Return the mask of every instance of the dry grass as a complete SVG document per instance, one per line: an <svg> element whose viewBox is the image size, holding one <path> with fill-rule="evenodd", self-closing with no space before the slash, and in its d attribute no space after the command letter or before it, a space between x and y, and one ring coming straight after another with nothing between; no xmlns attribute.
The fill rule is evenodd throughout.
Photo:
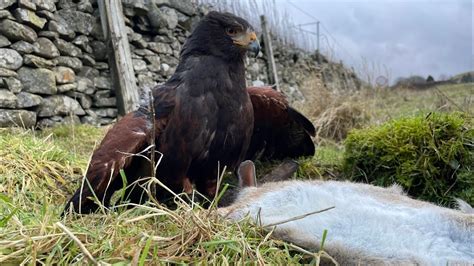
<svg viewBox="0 0 474 266"><path fill-rule="evenodd" d="M367 119L363 109L355 104L347 102L344 102L340 104L328 109L318 116L315 124L316 130L317 128L316 135L317 139L328 138L339 141L345 139L348 133L351 129L360 127Z"/></svg>
<svg viewBox="0 0 474 266"><path fill-rule="evenodd" d="M361 100L361 96L359 92L353 92L331 91L322 85L316 80L308 80L301 90L307 100L303 103L299 103L295 104L297 108L307 115L313 122L316 128L316 142L319 143L326 139L338 141L343 140L351 129L360 127L369 120L368 113L364 104Z"/></svg>
<svg viewBox="0 0 474 266"><path fill-rule="evenodd" d="M95 214L82 216L71 213L60 219L60 213L68 197L77 188L95 143L103 134L105 130L86 126L52 128L46 132L36 132L20 129L1 129L0 140L0 265L35 264L131 264L136 265L170 263L249 264L290 264L316 262L324 253L311 253L295 246L272 238L271 233L253 224L247 219L237 223L231 223L219 215L216 208L204 209L195 204L177 201L177 209L173 210L149 202L131 209L124 206L117 206L111 211L104 210Z"/></svg>

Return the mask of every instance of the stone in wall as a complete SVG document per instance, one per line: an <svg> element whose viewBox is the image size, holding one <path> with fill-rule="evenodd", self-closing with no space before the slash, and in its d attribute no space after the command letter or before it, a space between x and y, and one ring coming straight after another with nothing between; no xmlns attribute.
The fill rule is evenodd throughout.
<svg viewBox="0 0 474 266"><path fill-rule="evenodd" d="M96 91L96 87L94 85L93 81L88 78L80 76L80 77L77 78L77 86L76 91L87 94L88 95L92 95Z"/></svg>
<svg viewBox="0 0 474 266"><path fill-rule="evenodd" d="M102 61L107 59L107 48L104 42L95 40L95 41L90 42L91 47L93 51L94 52L92 52L96 60Z"/></svg>
<svg viewBox="0 0 474 266"><path fill-rule="evenodd" d="M48 38L48 39L53 41L59 38L60 38L60 36L57 32L45 30L38 32L38 37L43 37Z"/></svg>
<svg viewBox="0 0 474 266"><path fill-rule="evenodd" d="M5 36L1 35L0 36L0 48L5 47L10 45L11 43Z"/></svg>
<svg viewBox="0 0 474 266"><path fill-rule="evenodd" d="M77 101L65 95L52 95L54 96L45 97L39 109L38 113L38 117L64 116L71 114L78 115L85 115L85 112Z"/></svg>
<svg viewBox="0 0 474 266"><path fill-rule="evenodd" d="M42 58L42 57L37 56L30 54L26 54L23 59L24 63L24 65L33 67L38 68L43 68L50 69L54 67L56 65L54 61Z"/></svg>
<svg viewBox="0 0 474 266"><path fill-rule="evenodd" d="M94 86L99 89L110 89L112 88L111 83L111 81L109 77L108 77L98 76L100 77L95 77L93 81L94 82Z"/></svg>
<svg viewBox="0 0 474 266"><path fill-rule="evenodd" d="M86 124L94 125L95 126L99 126L101 125L101 121L99 117L96 115L87 115L80 118L81 119L81 123Z"/></svg>
<svg viewBox="0 0 474 266"><path fill-rule="evenodd" d="M159 28L166 27L169 29L175 29L178 24L178 17L177 13L174 9L166 7L162 7L156 10L155 16L156 15L162 19L160 21L161 23L157 25L153 25L154 27L158 26Z"/></svg>
<svg viewBox="0 0 474 266"><path fill-rule="evenodd" d="M57 64L55 65L68 67L72 69L76 72L79 72L83 66L82 61L76 57L66 56L60 56L56 58L55 59L55 63Z"/></svg>
<svg viewBox="0 0 474 266"><path fill-rule="evenodd" d="M155 1L158 6L167 6L177 10L178 11L188 16L192 16L196 14L197 7L194 5L192 1L170 0L157 0Z"/></svg>
<svg viewBox="0 0 474 266"><path fill-rule="evenodd" d="M77 5L78 12L79 11L87 13L93 13L94 10L92 5L89 0L81 0Z"/></svg>
<svg viewBox="0 0 474 266"><path fill-rule="evenodd" d="M55 116L47 118L40 119L37 123L36 127L41 129L42 128L52 127L61 125L78 124L82 121L80 119L78 116L74 115L69 115L67 116Z"/></svg>
<svg viewBox="0 0 474 266"><path fill-rule="evenodd" d="M34 1L30 0L18 0L18 6L24 8L30 9L31 10L36 11L36 3L35 5Z"/></svg>
<svg viewBox="0 0 474 266"><path fill-rule="evenodd" d="M20 81L22 82L24 91L41 94L52 95L56 94L57 92L56 82L54 73L50 70L42 68L35 69L27 67L23 67L18 70L18 76Z"/></svg>
<svg viewBox="0 0 474 266"><path fill-rule="evenodd" d="M0 77L17 77L18 75L17 73L11 70L4 68L0 68Z"/></svg>
<svg viewBox="0 0 474 266"><path fill-rule="evenodd" d="M35 12L28 9L18 8L16 8L13 14L16 19L20 22L28 25L36 29L42 29L45 25L47 21L47 20L38 16L37 16Z"/></svg>
<svg viewBox="0 0 474 266"><path fill-rule="evenodd" d="M68 40L72 40L76 35L74 31L65 23L58 23L57 21L53 20L52 20L48 22L48 30L51 31L56 32L62 37Z"/></svg>
<svg viewBox="0 0 474 266"><path fill-rule="evenodd" d="M173 54L173 50L169 44L156 42L152 42L148 43L148 49L158 54L164 54L171 55Z"/></svg>
<svg viewBox="0 0 474 266"><path fill-rule="evenodd" d="M148 44L146 40L141 35L134 32L130 32L132 33L128 35L129 41L133 46L139 49L144 49L148 47Z"/></svg>
<svg viewBox="0 0 474 266"><path fill-rule="evenodd" d="M21 93L17 94L16 108L25 108L34 107L40 105L42 102L42 97L38 95L26 92L19 92Z"/></svg>
<svg viewBox="0 0 474 266"><path fill-rule="evenodd" d="M14 110L0 109L0 127L9 127L16 126L30 128L35 126L36 122L36 114L34 111L20 110Z"/></svg>
<svg viewBox="0 0 474 266"><path fill-rule="evenodd" d="M56 84L62 84L73 83L75 80L75 75L74 71L70 68L62 66L61 66L53 68L53 71L55 75L56 80ZM64 92L64 91L65 90L61 91Z"/></svg>
<svg viewBox="0 0 474 266"><path fill-rule="evenodd" d="M44 18L48 20L54 20L55 18L54 14L52 12L45 10L39 10L41 11L37 11L36 13L39 17Z"/></svg>
<svg viewBox="0 0 474 266"><path fill-rule="evenodd" d="M94 103L94 106L99 107L115 107L117 104L116 98L114 97L107 97L109 98L99 97L101 98L97 98Z"/></svg>
<svg viewBox="0 0 474 266"><path fill-rule="evenodd" d="M90 109L92 105L92 100L90 96L76 91L70 91L66 94L70 97L78 101L84 110L85 109Z"/></svg>
<svg viewBox="0 0 474 266"><path fill-rule="evenodd" d="M87 66L83 66L85 67L82 67L78 74L78 76L85 77L91 80L100 75L100 71L92 67Z"/></svg>
<svg viewBox="0 0 474 266"><path fill-rule="evenodd" d="M145 61L149 64L147 64L147 69L152 72L158 72L161 70L160 65L161 61L159 56L155 55L144 56Z"/></svg>
<svg viewBox="0 0 474 266"><path fill-rule="evenodd" d="M89 44L89 39L88 37L84 35L79 35L81 36L78 36L71 42L75 45L80 48L85 52L87 53L91 53L93 52L92 48Z"/></svg>
<svg viewBox="0 0 474 266"><path fill-rule="evenodd" d="M56 5L55 3L59 1L57 0L34 0L35 3L37 8L39 11L40 12L43 10L50 11L48 12L52 12L56 11Z"/></svg>
<svg viewBox="0 0 474 266"><path fill-rule="evenodd" d="M22 40L20 41L18 41L12 44L10 48L14 49L15 50L21 54L30 54L34 52L37 52L37 48L32 44Z"/></svg>
<svg viewBox="0 0 474 266"><path fill-rule="evenodd" d="M73 44L68 42L61 39L57 39L54 43L57 47L61 55L65 56L80 57L82 56L82 52L80 48L77 47Z"/></svg>
<svg viewBox="0 0 474 266"><path fill-rule="evenodd" d="M85 35L89 35L92 31L95 18L90 14L78 11L72 11L64 9L57 11L56 15L58 24L63 27L68 28L74 31Z"/></svg>
<svg viewBox="0 0 474 266"><path fill-rule="evenodd" d="M156 55L155 52L152 51L148 49L132 49L134 55L131 55L136 58L140 58L144 56L149 56Z"/></svg>
<svg viewBox="0 0 474 266"><path fill-rule="evenodd" d="M16 106L17 96L16 98L15 94L10 91L6 89L0 89L0 108L15 108Z"/></svg>
<svg viewBox="0 0 474 266"><path fill-rule="evenodd" d="M161 56L161 61L163 62L172 68L174 68L178 65L179 61L175 55L171 55L163 54ZM174 73L174 70L173 71Z"/></svg>
<svg viewBox="0 0 474 266"><path fill-rule="evenodd" d="M12 5L17 1L15 0L3 0L1 1L0 2L0 9L6 9L6 8L11 6Z"/></svg>
<svg viewBox="0 0 474 266"><path fill-rule="evenodd" d="M81 59L82 59L82 61L83 65L88 66L95 67L96 63L95 59L91 56L92 55L86 54L84 53Z"/></svg>
<svg viewBox="0 0 474 266"><path fill-rule="evenodd" d="M4 48L0 48L0 68L5 68L13 70L16 70L22 66L23 60L22 56L15 50L11 49Z"/></svg>
<svg viewBox="0 0 474 266"><path fill-rule="evenodd" d="M14 19L14 18L8 10L4 10L0 9L0 19Z"/></svg>
<svg viewBox="0 0 474 266"><path fill-rule="evenodd" d="M3 80L6 86L11 92L16 93L20 93L23 88L23 84L17 79L13 77L5 77L7 78L3 78Z"/></svg>
<svg viewBox="0 0 474 266"><path fill-rule="evenodd" d="M37 55L45 58L50 59L60 56L58 48L54 45L52 41L46 38L42 37L39 38L38 38L34 44L34 45L37 49L35 52Z"/></svg>
<svg viewBox="0 0 474 266"><path fill-rule="evenodd" d="M107 108L95 109L96 108L90 110L95 113L98 117L107 118L113 118L117 116L118 112L116 108Z"/></svg>
<svg viewBox="0 0 474 266"><path fill-rule="evenodd" d="M159 83L155 82L155 81L150 73L147 73L143 74L138 74L137 79L139 88L151 88L157 85Z"/></svg>
<svg viewBox="0 0 474 266"><path fill-rule="evenodd" d="M96 62L94 66L94 68L100 71L105 71L109 69L109 65L107 63L103 62Z"/></svg>
<svg viewBox="0 0 474 266"><path fill-rule="evenodd" d="M31 43L32 42L36 41L37 37L37 35L35 31L29 27L16 22L9 19L5 19L0 22L0 33L4 35L6 37L11 41L19 41L21 40L26 41Z"/></svg>
<svg viewBox="0 0 474 266"><path fill-rule="evenodd" d="M144 60L138 59L132 59L132 63L135 73L138 73L143 72L147 70L147 64Z"/></svg>
<svg viewBox="0 0 474 266"><path fill-rule="evenodd" d="M77 83L71 83L67 84L57 85L58 92L62 94L66 93L67 92L72 91L77 89Z"/></svg>
<svg viewBox="0 0 474 266"><path fill-rule="evenodd" d="M112 95L111 91L109 90L97 90L93 96L93 98L94 102L101 98L111 97Z"/></svg>

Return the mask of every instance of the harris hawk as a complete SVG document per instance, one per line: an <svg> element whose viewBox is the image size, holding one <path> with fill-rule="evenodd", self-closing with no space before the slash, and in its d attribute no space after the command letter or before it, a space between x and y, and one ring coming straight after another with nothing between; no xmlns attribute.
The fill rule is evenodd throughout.
<svg viewBox="0 0 474 266"><path fill-rule="evenodd" d="M125 185L119 170L124 170L127 184L136 183L127 187L125 194L130 202L138 203L144 200L143 189L135 184L152 173L150 162L142 156L132 156L139 153L150 156L148 147L152 144L153 134L156 149L163 155L156 169L156 177L171 190L177 193L188 191L193 182L198 191L211 198L215 194L217 173L225 166L229 169L236 169L243 159L296 157L314 154L314 146L310 136L315 134L314 126L302 115L290 107L282 94L268 87L260 88L246 88L244 61L247 51L258 54L260 47L253 28L246 20L229 13L211 12L200 21L186 41L180 53L180 60L175 72L167 82L152 89L153 101L153 112L145 105L126 115L111 128L93 154L85 176L85 180L66 205L65 212L70 208L79 213L91 213L99 207L92 197L98 198L105 207L109 205L112 194ZM156 198L160 199L169 194L161 187L156 189Z"/></svg>

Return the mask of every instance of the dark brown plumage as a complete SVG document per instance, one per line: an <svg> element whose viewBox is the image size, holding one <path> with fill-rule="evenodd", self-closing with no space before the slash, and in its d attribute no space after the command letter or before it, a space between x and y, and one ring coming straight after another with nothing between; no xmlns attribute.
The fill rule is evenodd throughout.
<svg viewBox="0 0 474 266"><path fill-rule="evenodd" d="M250 96L254 112L254 128L252 134L251 143L247 152L246 159L254 160L259 159L281 159L289 157L294 158L301 156L310 156L314 154L315 148L310 136L315 136L315 129L312 123L303 115L291 107L283 94L275 90L268 86L263 87L251 87L247 89Z"/></svg>
<svg viewBox="0 0 474 266"><path fill-rule="evenodd" d="M258 42L252 28L245 20L228 13L210 12L197 26L183 47L176 72L166 83L153 89L155 134L156 149L161 152L163 156L156 172L157 177L169 188L178 193L189 189L191 183L195 184L197 190L209 197L214 196L217 174L225 166L233 170L247 157L254 157L259 153L263 154L263 158L285 157L285 149L273 145L288 145L289 157L314 154L314 145L298 139L296 145L288 137L300 135L302 129L307 129L309 121L291 108L281 94L265 89L245 88L244 58L247 50L258 52ZM98 148L94 153L86 175L87 181L76 192L67 205L66 210L71 204L74 210L81 213L93 212L98 207L90 197L95 196L107 207L112 193L124 186L118 170L124 169L128 184L151 175L150 165L145 158L130 155L145 150L151 143L152 121L149 111L144 106L122 118L106 135ZM136 184L128 188L125 194L131 202L142 202L143 190ZM157 189L157 199L163 199L169 195L164 189ZM255 110L256 128L262 128L256 138L252 138ZM269 134L268 130L277 126L277 134ZM274 139L282 136L286 138L284 142L279 143ZM251 141L256 143L257 148L248 149ZM261 123L256 121L265 121L267 116L269 123ZM314 133L314 128L304 132ZM304 148L300 145L310 145L310 148ZM264 141L265 145L260 145L260 141ZM303 149L300 153L297 146ZM150 155L144 152L145 157Z"/></svg>

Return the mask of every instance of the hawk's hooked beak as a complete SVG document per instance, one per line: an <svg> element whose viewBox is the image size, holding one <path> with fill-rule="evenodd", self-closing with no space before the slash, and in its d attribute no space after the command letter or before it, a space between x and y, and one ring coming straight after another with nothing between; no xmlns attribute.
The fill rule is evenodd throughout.
<svg viewBox="0 0 474 266"><path fill-rule="evenodd" d="M253 53L255 57L257 57L259 53L261 48L258 40L256 38L254 41L250 42L248 46L247 45L247 50Z"/></svg>
<svg viewBox="0 0 474 266"><path fill-rule="evenodd" d="M255 32L251 30L247 30L247 32L233 38L233 42L239 46L240 46L253 53L255 57L257 57L259 53L260 49L260 45Z"/></svg>

